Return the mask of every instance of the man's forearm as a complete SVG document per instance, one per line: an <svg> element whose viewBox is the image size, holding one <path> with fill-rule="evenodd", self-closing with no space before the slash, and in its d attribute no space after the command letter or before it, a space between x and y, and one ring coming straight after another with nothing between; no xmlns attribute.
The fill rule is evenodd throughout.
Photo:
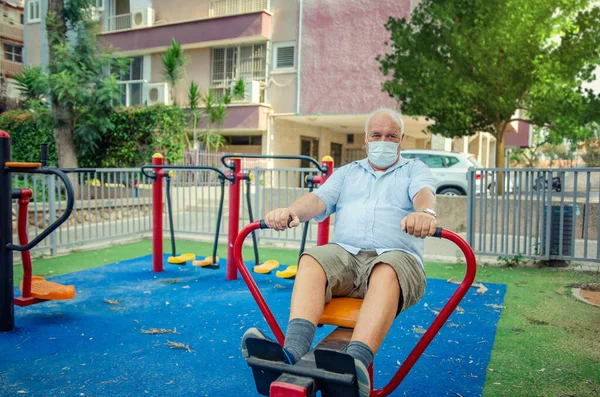
<svg viewBox="0 0 600 397"><path fill-rule="evenodd" d="M428 188L423 188L415 195L413 201L413 205L416 211L421 211L428 208L435 210L436 204L436 198L433 192Z"/></svg>
<svg viewBox="0 0 600 397"><path fill-rule="evenodd" d="M301 223L311 219L325 211L326 209L325 203L316 195L312 193L309 193L304 195L291 204L288 208L295 213L298 217Z"/></svg>

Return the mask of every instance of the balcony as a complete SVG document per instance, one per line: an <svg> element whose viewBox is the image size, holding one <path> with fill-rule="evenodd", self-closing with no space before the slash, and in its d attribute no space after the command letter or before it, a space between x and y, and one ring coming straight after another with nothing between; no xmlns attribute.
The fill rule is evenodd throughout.
<svg viewBox="0 0 600 397"><path fill-rule="evenodd" d="M131 80L118 82L121 89L121 105L128 107L133 106L148 105L163 104L170 105L170 95L168 83L164 82L154 83L150 83L146 80Z"/></svg>
<svg viewBox="0 0 600 397"><path fill-rule="evenodd" d="M211 18L257 12L269 9L268 8L268 0L216 0L210 2L209 9L209 17Z"/></svg>
<svg viewBox="0 0 600 397"><path fill-rule="evenodd" d="M137 29L151 27L154 25L155 19L155 13L154 9L150 7L139 9L130 13L120 14L119 15L107 16L106 27L106 32L114 32L132 29Z"/></svg>
<svg viewBox="0 0 600 397"><path fill-rule="evenodd" d="M18 42L23 44L23 25L15 23L7 18L0 18L0 35L2 38Z"/></svg>
<svg viewBox="0 0 600 397"><path fill-rule="evenodd" d="M257 104L265 102L265 84L266 78L255 80L245 80L245 94L243 99L234 99L231 103L238 104ZM222 81L213 81L210 86L210 91L217 97L222 97L233 86L234 82L233 80L224 80Z"/></svg>
<svg viewBox="0 0 600 397"><path fill-rule="evenodd" d="M9 60L2 60L1 63L1 73L2 75L13 76L17 74L22 72L23 68L23 63L11 61Z"/></svg>
<svg viewBox="0 0 600 397"><path fill-rule="evenodd" d="M227 106L227 114L221 128L223 130L265 131L267 127L267 116L269 108L259 104L234 104ZM206 118L202 118L198 126L199 129L203 129L207 128Z"/></svg>
<svg viewBox="0 0 600 397"><path fill-rule="evenodd" d="M111 46L127 55L165 51L173 38L175 39L187 49L253 42L264 42L271 39L271 15L265 11L257 11L257 12L204 19L177 22L158 25L150 25L151 17L146 20L147 25L136 26L132 23L136 17L131 17L132 24L130 28L125 28L129 22L125 16L120 20L115 17L108 23L108 27L113 30L99 36L100 46Z"/></svg>

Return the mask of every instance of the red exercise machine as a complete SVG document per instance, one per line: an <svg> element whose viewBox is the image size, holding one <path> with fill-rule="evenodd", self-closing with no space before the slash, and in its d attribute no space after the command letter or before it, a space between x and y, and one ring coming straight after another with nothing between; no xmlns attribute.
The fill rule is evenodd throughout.
<svg viewBox="0 0 600 397"><path fill-rule="evenodd" d="M362 302L359 298L334 298L325 307L320 323L338 327L295 364L289 365L278 359L282 349L274 342L256 339L248 340L248 364L252 369L258 393L274 397L314 397L319 389L324 397L358 397L358 385L355 370L354 361L348 362L339 359L339 353L347 346L350 341ZM380 389L371 391L370 397L386 396L394 391L405 377L466 294L475 278L476 270L476 260L472 248L457 233L438 227L434 236L452 241L461 249L466 259L466 274L464 279L388 384ZM284 345L284 335L269 307L244 263L242 255L242 246L247 235L255 230L268 228L263 219L250 223L239 233L233 249L236 265L279 344ZM373 388L373 363L368 368Z"/></svg>

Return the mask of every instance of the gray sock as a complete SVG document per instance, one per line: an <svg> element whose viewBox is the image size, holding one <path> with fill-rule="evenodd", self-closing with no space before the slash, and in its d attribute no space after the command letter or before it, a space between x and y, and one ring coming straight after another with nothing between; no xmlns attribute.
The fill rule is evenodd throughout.
<svg viewBox="0 0 600 397"><path fill-rule="evenodd" d="M374 358L374 354L369 346L359 341L352 341L346 348L346 353L350 355L354 358L360 361L368 368L372 362Z"/></svg>
<svg viewBox="0 0 600 397"><path fill-rule="evenodd" d="M293 355L296 362L309 351L315 334L316 328L310 321L300 318L293 318L288 324L284 345L284 348Z"/></svg>

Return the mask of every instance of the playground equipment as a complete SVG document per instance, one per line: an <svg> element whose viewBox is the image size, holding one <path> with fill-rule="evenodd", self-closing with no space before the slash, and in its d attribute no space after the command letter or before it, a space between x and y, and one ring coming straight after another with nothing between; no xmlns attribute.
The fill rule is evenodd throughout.
<svg viewBox="0 0 600 397"><path fill-rule="evenodd" d="M284 344L284 335L260 291L243 261L242 252L243 243L248 234L255 230L269 228L263 220L250 223L240 233L234 244L234 253L235 263L274 335L278 343L259 339L248 339L247 346L249 355L247 362L252 370L258 393L262 395L300 397L314 397L319 389L324 397L355 397L359 395L354 359L342 352L350 341L362 302L359 298L334 298L325 307L320 323L338 327L295 364L291 365L285 363L281 348ZM377 390L371 390L370 397L388 396L397 388L466 294L475 278L476 270L476 259L473 251L466 241L454 232L439 227L433 236L447 239L455 243L465 255L467 268L465 277L459 286L387 385ZM368 368L372 388L374 371L372 363Z"/></svg>
<svg viewBox="0 0 600 397"><path fill-rule="evenodd" d="M331 157L327 156L323 158L323 164L319 164L316 160L308 156L242 155L226 155L221 158L222 162L231 172L224 172L217 168L206 166L178 166L164 165L163 156L156 152L152 159L152 164L141 167L142 174L152 180L153 198L153 272L163 272L163 250L162 246L163 234L162 212L163 200L162 196L163 186L163 178L168 177L167 170L210 170L217 173L221 182L221 198L217 222L217 230L215 237L212 256L208 256L204 261L193 261L194 265L215 269L219 267L216 253L224 199L224 184L226 180L230 182L229 197L228 246L228 255L226 273L226 280L237 280L237 270L232 256L233 246L237 236L239 228L240 189L241 181L245 180L248 185L252 177L250 173L241 171L241 158L266 158L304 160L314 164L323 175L309 177L310 181L315 184L324 182L333 171L333 161ZM319 223L317 243L322 245L328 241L329 219ZM266 261L263 265L271 266L275 269L280 265L277 261ZM252 219L252 212L248 190L247 196L250 219ZM283 273L289 277L293 277L293 267ZM257 249L255 244L255 255L256 263L259 263ZM176 259L182 261L190 257ZM152 173L147 172L152 169Z"/></svg>
<svg viewBox="0 0 600 397"><path fill-rule="evenodd" d="M239 155L222 155L221 162L230 169L234 175L241 174L241 158L281 159L292 160L303 160L314 164L321 175L316 176L310 175L307 178L310 192L315 184L323 184L333 172L334 166L332 157L328 156L323 157L321 165L314 159L308 156L298 155L262 155L243 154ZM239 186L232 182L230 193L230 209L227 270L228 274L227 279L236 279L237 277L233 256L233 247L238 234L239 212ZM274 260L268 260L260 264L258 255L256 238L253 232L252 236L254 244L255 264L253 271L260 274L267 274L279 267L279 263ZM329 228L330 220L328 218L318 224L317 245L327 244L329 237ZM276 276L282 278L294 278L298 267L293 265L282 271L277 271ZM303 236L300 251L300 255L303 251L310 220L304 224ZM250 211L250 221L253 222L250 204L249 188L247 192L248 207ZM233 220L232 214L235 214L235 223Z"/></svg>
<svg viewBox="0 0 600 397"><path fill-rule="evenodd" d="M70 299L74 297L75 291L73 286L65 286L47 281L41 277L32 275L32 265L29 251L37 245L68 219L72 212L74 205L74 194L72 186L64 171L59 169L46 167L47 159L47 145L42 145L41 162L11 162L11 139L9 133L0 130L0 284L0 332L6 332L14 329L14 305L21 306L27 306L55 299ZM12 189L11 178L11 173L21 173L55 175L60 178L66 187L67 203L64 213L29 243L27 235L27 207L32 194L31 188ZM13 280L13 251L21 252L24 271L23 281L20 286L22 293L21 297L14 297ZM19 245L13 244L12 239L13 232L12 225L12 199L18 199L19 206L18 217L18 227ZM73 172L78 170L63 170L67 172Z"/></svg>
<svg viewBox="0 0 600 397"><path fill-rule="evenodd" d="M153 202L153 272L163 272L163 221L162 217L163 199L163 178L167 179L167 196L172 246L173 252L168 261L174 264L183 264L189 260L193 260L193 265L214 269L219 269L218 258L216 254L224 200L225 180L232 181L232 177L227 175L218 168L205 166L180 166L164 165L164 160L161 154L155 153L152 158L152 166L141 166L141 173L152 180ZM221 194L214 241L212 255L200 261L195 261L195 254L185 254L180 256L176 256L175 243L172 218L172 211L170 201L170 192L169 190L170 180L174 174L169 175L166 170L205 170L209 170L217 173L221 184ZM147 169L152 169L153 173L147 173Z"/></svg>
<svg viewBox="0 0 600 397"><path fill-rule="evenodd" d="M168 213L170 228L172 251L172 255L168 259L168 263L179 265L185 265L187 261L192 261L195 259L195 255L192 253L186 253L178 256L176 252L176 245L174 233L173 220L172 208L171 201L171 193L170 191L171 179L174 175L174 171L170 170L165 178L166 180L166 193L168 209ZM212 256L211 259L207 261L208 260L203 261L209 265L213 265ZM218 262L218 258L214 261L214 262ZM217 224L217 231L219 226Z"/></svg>

